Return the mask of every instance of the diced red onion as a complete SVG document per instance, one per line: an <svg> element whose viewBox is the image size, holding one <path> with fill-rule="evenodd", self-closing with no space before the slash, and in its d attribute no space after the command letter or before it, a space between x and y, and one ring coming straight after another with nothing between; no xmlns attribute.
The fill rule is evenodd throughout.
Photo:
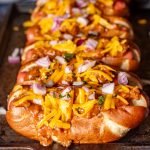
<svg viewBox="0 0 150 150"><path fill-rule="evenodd" d="M81 14L81 10L78 8L75 7L73 8L72 9L73 14Z"/></svg>
<svg viewBox="0 0 150 150"><path fill-rule="evenodd" d="M20 57L18 56L14 57L12 56L8 56L8 62L11 64L18 64L20 61Z"/></svg>
<svg viewBox="0 0 150 150"><path fill-rule="evenodd" d="M83 26L87 26L88 22L89 22L86 18L82 17L78 17L77 20L77 22L83 25Z"/></svg>
<svg viewBox="0 0 150 150"><path fill-rule="evenodd" d="M8 57L8 62L11 64L18 64L20 62L20 58L19 53L20 55L20 49L19 48L15 48L11 55L9 56Z"/></svg>
<svg viewBox="0 0 150 150"><path fill-rule="evenodd" d="M68 14L66 14L63 16L55 17L54 19L54 23L52 27L52 30L53 32L57 30L57 28L58 30L62 22L66 19L70 17L70 14L66 13Z"/></svg>
<svg viewBox="0 0 150 150"><path fill-rule="evenodd" d="M97 61L91 61L89 62L88 62L85 64L80 65L78 68L78 73L80 73L84 72L90 68L94 66L95 66L96 62Z"/></svg>
<svg viewBox="0 0 150 150"><path fill-rule="evenodd" d="M127 85L128 83L128 78L126 73L124 72L119 72L118 75L118 83L120 84Z"/></svg>
<svg viewBox="0 0 150 150"><path fill-rule="evenodd" d="M89 92L89 88L85 86L84 86L81 88L85 90L84 91L88 93Z"/></svg>
<svg viewBox="0 0 150 150"><path fill-rule="evenodd" d="M62 16L58 16L54 18L54 21L58 23L59 24L60 24L66 19L70 17L70 15L71 14L67 13L66 14Z"/></svg>
<svg viewBox="0 0 150 150"><path fill-rule="evenodd" d="M95 98L95 92L92 93L92 94L88 96L89 101L90 100L94 100Z"/></svg>
<svg viewBox="0 0 150 150"><path fill-rule="evenodd" d="M69 83L67 81L63 80L62 79L62 84L65 85L69 85Z"/></svg>
<svg viewBox="0 0 150 150"><path fill-rule="evenodd" d="M72 71L71 66L66 66L65 69L65 73L72 73Z"/></svg>
<svg viewBox="0 0 150 150"><path fill-rule="evenodd" d="M72 88L70 87L65 88L62 92L61 95L64 96L71 91Z"/></svg>
<svg viewBox="0 0 150 150"><path fill-rule="evenodd" d="M102 92L106 94L113 94L115 85L114 83L105 83L107 84L103 84L102 88Z"/></svg>
<svg viewBox="0 0 150 150"><path fill-rule="evenodd" d="M73 86L80 86L84 84L82 81L74 81L73 84Z"/></svg>
<svg viewBox="0 0 150 150"><path fill-rule="evenodd" d="M52 80L50 80L46 83L46 87L53 87L54 83Z"/></svg>
<svg viewBox="0 0 150 150"><path fill-rule="evenodd" d="M85 40L83 39L79 39L76 44L78 46L82 45L83 44Z"/></svg>
<svg viewBox="0 0 150 150"><path fill-rule="evenodd" d="M33 92L36 94L45 95L46 93L46 87L41 85L37 83L33 83L32 88L33 88Z"/></svg>
<svg viewBox="0 0 150 150"><path fill-rule="evenodd" d="M70 34L67 34L67 33L63 35L64 39L68 40L72 40L73 38L74 37Z"/></svg>
<svg viewBox="0 0 150 150"><path fill-rule="evenodd" d="M0 107L0 115L6 115L6 109L4 107Z"/></svg>
<svg viewBox="0 0 150 150"><path fill-rule="evenodd" d="M60 89L64 89L64 86L59 86L56 88Z"/></svg>
<svg viewBox="0 0 150 150"><path fill-rule="evenodd" d="M88 2L84 0L77 0L76 3L77 1L77 6L80 8L86 7L88 4Z"/></svg>
<svg viewBox="0 0 150 150"><path fill-rule="evenodd" d="M50 61L48 56L41 58L36 61L36 64L42 67L49 68L51 62Z"/></svg>
<svg viewBox="0 0 150 150"><path fill-rule="evenodd" d="M59 29L60 25L60 22L57 20L55 20L51 29L53 32Z"/></svg>
<svg viewBox="0 0 150 150"><path fill-rule="evenodd" d="M15 57L19 55L20 51L20 49L19 48L15 48L11 55L13 57Z"/></svg>
<svg viewBox="0 0 150 150"><path fill-rule="evenodd" d="M70 13L66 13L65 15L60 17L61 18L65 19L64 20L70 17L71 16Z"/></svg>
<svg viewBox="0 0 150 150"><path fill-rule="evenodd" d="M96 40L89 38L86 42L87 49L88 48L92 50L96 48L98 44L98 42Z"/></svg>
<svg viewBox="0 0 150 150"><path fill-rule="evenodd" d="M79 33L75 36L80 37L84 36L83 35L83 33Z"/></svg>
<svg viewBox="0 0 150 150"><path fill-rule="evenodd" d="M42 103L40 99L33 99L33 103L38 105L42 105Z"/></svg>
<svg viewBox="0 0 150 150"><path fill-rule="evenodd" d="M66 60L62 57L60 56L56 56L55 58L59 63L63 65L64 64L66 64Z"/></svg>
<svg viewBox="0 0 150 150"><path fill-rule="evenodd" d="M87 33L95 36L96 36L100 33L94 31L90 31Z"/></svg>
<svg viewBox="0 0 150 150"><path fill-rule="evenodd" d="M59 42L55 40L53 40L48 43L53 46L57 44Z"/></svg>

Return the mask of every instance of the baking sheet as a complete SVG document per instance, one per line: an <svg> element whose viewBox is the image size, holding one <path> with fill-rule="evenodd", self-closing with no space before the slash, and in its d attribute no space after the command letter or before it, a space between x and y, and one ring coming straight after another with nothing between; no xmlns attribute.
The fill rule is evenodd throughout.
<svg viewBox="0 0 150 150"><path fill-rule="evenodd" d="M20 64L14 65L8 63L7 59L8 57L16 47L20 48L24 47L25 41L24 28L23 30L22 24L25 20L29 19L30 15L29 13L34 5L20 3L22 4L12 5L14 6L9 6L7 17L5 16L3 34L0 34L0 106L6 108L7 104L7 96L12 89L16 81L16 76L19 70ZM150 10L132 10L130 20L133 26L135 33L135 42L140 46L142 56L142 60L139 69L137 73L144 81L149 82L150 78L150 14ZM109 149L114 150L118 149L127 150L131 149L136 150L146 150L150 149L150 114L145 121L137 128L131 131L123 138L119 141L107 144L83 145L71 145L68 149L76 150L80 149L83 150L88 149L97 150L102 149L100 150L105 150ZM43 147L37 142L26 138L16 133L9 127L7 123L4 115L0 115L0 150L18 149L23 150L21 149L28 150L45 150L49 149L56 150L61 150L66 149L59 145L60 144L55 143L48 147ZM144 89L150 97L150 85L144 85ZM138 19L146 19L147 23L142 25L138 24ZM16 26L20 30L15 31Z"/></svg>

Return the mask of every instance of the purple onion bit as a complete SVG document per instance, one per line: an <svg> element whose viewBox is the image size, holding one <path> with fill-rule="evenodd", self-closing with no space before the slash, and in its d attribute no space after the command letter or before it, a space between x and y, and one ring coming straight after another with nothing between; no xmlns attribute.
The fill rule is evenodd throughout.
<svg viewBox="0 0 150 150"><path fill-rule="evenodd" d="M118 77L118 83L120 84L127 85L128 84L128 80L127 75L125 72L119 72Z"/></svg>
<svg viewBox="0 0 150 150"><path fill-rule="evenodd" d="M33 88L33 92L36 94L45 95L46 93L46 87L41 85L42 84L37 83L33 83L32 88Z"/></svg>
<svg viewBox="0 0 150 150"><path fill-rule="evenodd" d="M82 45L83 44L85 40L83 39L79 39L76 44L78 46Z"/></svg>

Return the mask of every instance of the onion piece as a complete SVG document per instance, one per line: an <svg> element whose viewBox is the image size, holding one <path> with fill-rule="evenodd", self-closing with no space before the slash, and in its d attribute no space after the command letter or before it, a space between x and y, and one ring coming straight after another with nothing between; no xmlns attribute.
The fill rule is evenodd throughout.
<svg viewBox="0 0 150 150"><path fill-rule="evenodd" d="M86 7L88 4L88 2L84 0L77 0L76 3L77 1L77 6L80 8Z"/></svg>
<svg viewBox="0 0 150 150"><path fill-rule="evenodd" d="M107 84L103 84L102 88L102 92L106 94L113 94L115 85L114 83L105 83Z"/></svg>
<svg viewBox="0 0 150 150"><path fill-rule="evenodd" d="M33 83L32 88L33 88L33 92L36 94L45 95L46 93L46 87L41 85L37 83Z"/></svg>
<svg viewBox="0 0 150 150"><path fill-rule="evenodd" d="M10 56L8 56L8 62L11 64L18 64L20 62L20 58L19 53L20 55L20 49L19 48L15 48Z"/></svg>
<svg viewBox="0 0 150 150"><path fill-rule="evenodd" d="M72 9L73 14L77 15L75 14L81 14L81 10L78 8L75 7L73 8Z"/></svg>
<svg viewBox="0 0 150 150"><path fill-rule="evenodd" d="M128 78L126 73L124 72L119 72L118 75L118 83L120 84L127 85L128 83Z"/></svg>
<svg viewBox="0 0 150 150"><path fill-rule="evenodd" d="M0 107L0 115L6 115L6 109L4 107Z"/></svg>
<svg viewBox="0 0 150 150"><path fill-rule="evenodd" d="M42 103L40 99L33 99L33 103L38 105L42 105Z"/></svg>
<svg viewBox="0 0 150 150"><path fill-rule="evenodd" d="M57 44L59 42L55 40L53 40L48 43L52 46L53 46Z"/></svg>
<svg viewBox="0 0 150 150"><path fill-rule="evenodd" d="M65 88L62 92L61 95L64 96L71 91L72 88L70 87Z"/></svg>
<svg viewBox="0 0 150 150"><path fill-rule="evenodd" d="M80 86L84 84L84 82L80 81L74 81L73 84L73 86Z"/></svg>
<svg viewBox="0 0 150 150"><path fill-rule="evenodd" d="M64 36L63 34L64 39L68 40L72 40L73 38L74 37L70 34L65 33Z"/></svg>
<svg viewBox="0 0 150 150"><path fill-rule="evenodd" d="M56 56L55 58L61 65L62 63L62 65L67 63L65 59L64 58L60 56Z"/></svg>
<svg viewBox="0 0 150 150"><path fill-rule="evenodd" d="M82 17L78 17L77 20L77 22L81 24L83 26L87 26L87 25L89 22L86 18Z"/></svg>
<svg viewBox="0 0 150 150"><path fill-rule="evenodd" d="M71 66L67 66L66 65L65 70L66 75L68 73L72 73Z"/></svg>
<svg viewBox="0 0 150 150"><path fill-rule="evenodd" d="M83 65L83 64L78 67L78 73L80 73L84 72L90 68L94 66L95 66L96 62L97 61L89 61L91 62L87 62L87 63Z"/></svg>
<svg viewBox="0 0 150 150"><path fill-rule="evenodd" d="M42 67L49 68L51 62L50 61L48 56L41 58L36 61L36 64Z"/></svg>
<svg viewBox="0 0 150 150"><path fill-rule="evenodd" d="M81 88L85 90L84 91L88 93L89 92L89 88L85 86L84 86Z"/></svg>
<svg viewBox="0 0 150 150"><path fill-rule="evenodd" d="M64 85L68 85L70 84L66 81L64 80L63 79L61 83Z"/></svg>
<svg viewBox="0 0 150 150"><path fill-rule="evenodd" d="M94 92L88 96L89 101L90 100L94 100L95 98L95 92Z"/></svg>
<svg viewBox="0 0 150 150"><path fill-rule="evenodd" d="M8 62L11 64L18 64L20 61L20 57L18 56L14 57L12 56L8 56Z"/></svg>
<svg viewBox="0 0 150 150"><path fill-rule="evenodd" d="M50 80L46 83L46 87L53 87L54 83L52 80Z"/></svg>
<svg viewBox="0 0 150 150"><path fill-rule="evenodd" d="M10 55L13 57L15 57L19 55L20 51L20 49L18 48L16 48L12 51L14 52Z"/></svg>
<svg viewBox="0 0 150 150"><path fill-rule="evenodd" d="M95 40L90 38L86 41L85 45L86 43L86 47L92 50L96 48L98 44L99 43Z"/></svg>
<svg viewBox="0 0 150 150"><path fill-rule="evenodd" d="M89 35L98 36L99 33L95 31L89 31L88 33Z"/></svg>
<svg viewBox="0 0 150 150"><path fill-rule="evenodd" d="M83 44L85 40L83 39L79 39L76 44L78 46L82 45Z"/></svg>
<svg viewBox="0 0 150 150"><path fill-rule="evenodd" d="M61 21L56 18L55 20L54 18L54 22L53 25L51 29L53 32L57 30L58 29L59 29L61 22Z"/></svg>

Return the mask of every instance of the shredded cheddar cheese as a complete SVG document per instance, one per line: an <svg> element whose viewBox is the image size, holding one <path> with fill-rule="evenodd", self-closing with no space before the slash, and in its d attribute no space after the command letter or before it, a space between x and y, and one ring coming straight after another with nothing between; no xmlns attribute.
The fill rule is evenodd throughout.
<svg viewBox="0 0 150 150"><path fill-rule="evenodd" d="M96 14L93 16L94 22L92 23L96 25L99 24L109 29L112 29L112 24L110 24L107 20L103 18L99 15Z"/></svg>
<svg viewBox="0 0 150 150"><path fill-rule="evenodd" d="M41 32L42 34L46 33L51 30L52 26L53 26L53 22L52 18L42 18L44 19L40 20L39 25L41 29Z"/></svg>
<svg viewBox="0 0 150 150"><path fill-rule="evenodd" d="M109 110L111 108L112 96L113 95L110 94L106 95L106 97L104 103L104 108L105 110ZM113 106L113 105L112 104L112 106Z"/></svg>
<svg viewBox="0 0 150 150"><path fill-rule="evenodd" d="M68 40L57 44L53 46L51 46L55 49L63 52L74 53L76 49L76 45L70 40Z"/></svg>
<svg viewBox="0 0 150 150"><path fill-rule="evenodd" d="M43 97L41 95L37 95L34 94L30 95L29 95L19 99L19 100L13 103L15 106L18 106L23 103L27 101L30 101L31 99L31 101L35 99L37 99L43 101Z"/></svg>
<svg viewBox="0 0 150 150"><path fill-rule="evenodd" d="M115 38L114 36L111 40L106 46L105 50L101 51L101 54L109 53L110 55L114 57L117 56L118 52L122 52L123 50L123 48L119 41L119 38L115 36Z"/></svg>
<svg viewBox="0 0 150 150"><path fill-rule="evenodd" d="M57 111L55 110L54 109L51 113L46 116L44 116L44 118L37 124L37 128L41 128L43 125L53 117L56 115Z"/></svg>
<svg viewBox="0 0 150 150"><path fill-rule="evenodd" d="M91 100L89 101L88 101L83 104L73 104L73 111L75 115L80 116L85 116L94 106L94 105L98 103L98 101L96 100ZM78 111L78 107L79 108L83 109L83 113L79 113Z"/></svg>
<svg viewBox="0 0 150 150"><path fill-rule="evenodd" d="M127 100L122 97L118 95L117 95L116 99L117 98L123 102L124 104L128 105L129 104Z"/></svg>

